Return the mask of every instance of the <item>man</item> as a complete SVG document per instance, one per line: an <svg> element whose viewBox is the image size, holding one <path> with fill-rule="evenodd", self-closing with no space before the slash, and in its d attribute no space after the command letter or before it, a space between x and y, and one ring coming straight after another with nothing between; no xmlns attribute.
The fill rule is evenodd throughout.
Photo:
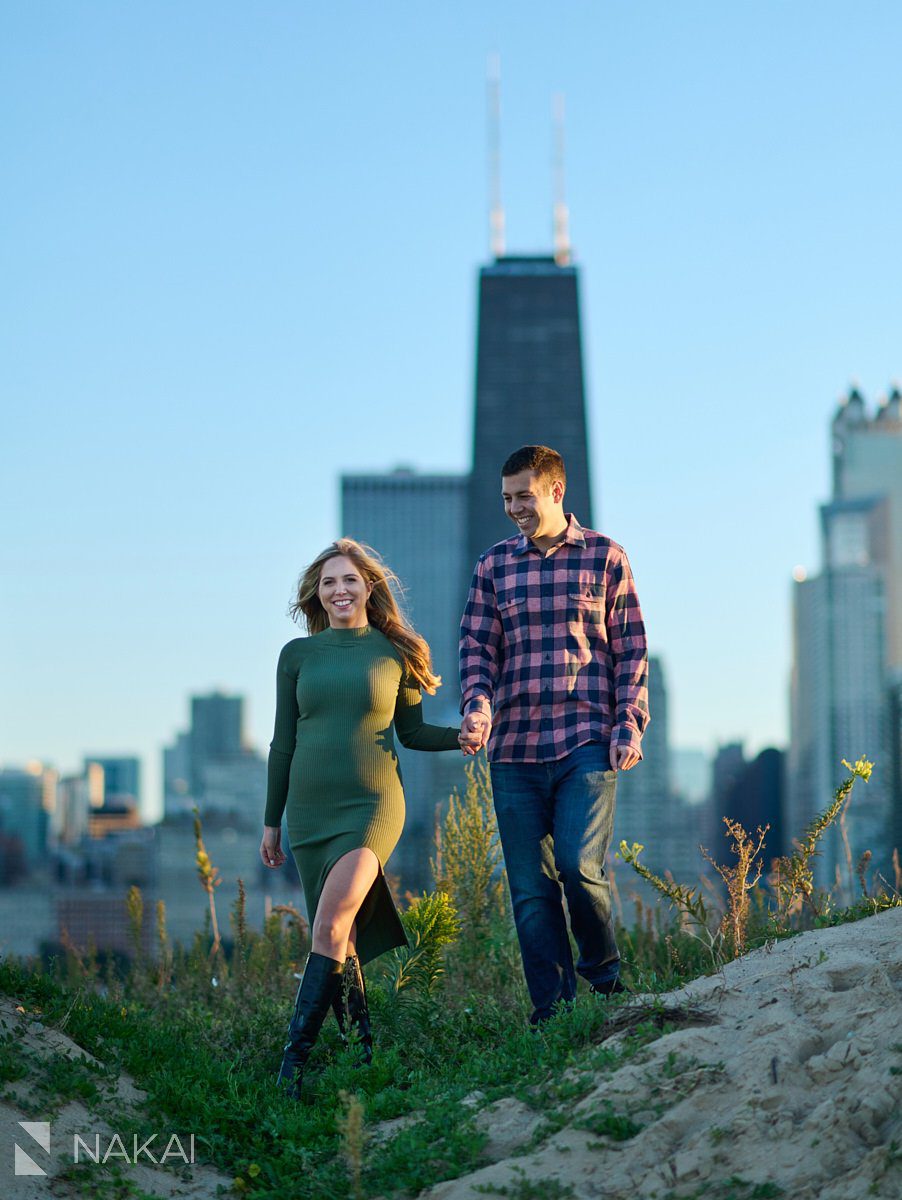
<svg viewBox="0 0 902 1200"><path fill-rule="evenodd" d="M462 736L475 735L488 750L495 807L526 981L533 1007L533 1026L550 1017L554 1004L574 999L576 983L563 900L580 956L575 968L598 994L622 991L604 860L612 834L617 772L631 769L641 757L641 737L648 723L646 632L625 550L610 539L584 527L562 508L567 476L561 455L546 446L524 446L509 457L501 470L504 507L520 533L486 550L477 562L461 625L460 647Z"/></svg>

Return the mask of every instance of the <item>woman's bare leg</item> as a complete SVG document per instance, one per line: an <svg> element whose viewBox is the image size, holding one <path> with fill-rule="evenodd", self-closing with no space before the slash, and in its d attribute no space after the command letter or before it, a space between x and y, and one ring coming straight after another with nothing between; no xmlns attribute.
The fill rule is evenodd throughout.
<svg viewBox="0 0 902 1200"><path fill-rule="evenodd" d="M356 935L356 915L378 875L380 868L379 860L370 848L361 848L345 855L337 862L328 875L320 897L312 933L312 952L343 962L349 952L348 947L352 932Z"/></svg>

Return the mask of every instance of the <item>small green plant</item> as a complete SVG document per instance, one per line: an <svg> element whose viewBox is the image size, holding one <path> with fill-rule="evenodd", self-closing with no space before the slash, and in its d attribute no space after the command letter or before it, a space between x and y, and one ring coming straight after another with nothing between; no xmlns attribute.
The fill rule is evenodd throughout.
<svg viewBox="0 0 902 1200"><path fill-rule="evenodd" d="M503 876L501 871L502 853L493 806L488 762L481 756L465 764L467 782L463 798L455 791L451 796L444 821L436 829L436 856L430 862L437 889L448 893L463 921L467 938L478 943L482 941L492 920L503 911Z"/></svg>
<svg viewBox="0 0 902 1200"><path fill-rule="evenodd" d="M643 1126L635 1122L630 1116L616 1112L611 1102L604 1102L598 1110L576 1122L576 1127L586 1130L598 1136L603 1136L615 1141L627 1141L637 1136L642 1131Z"/></svg>
<svg viewBox="0 0 902 1200"><path fill-rule="evenodd" d="M396 995L408 990L421 996L430 996L435 990L442 974L444 949L455 941L460 931L460 920L449 896L443 892L432 892L414 899L401 917L411 945L393 951L392 989Z"/></svg>
<svg viewBox="0 0 902 1200"><path fill-rule="evenodd" d="M544 1178L540 1180L529 1179L521 1168L514 1168L517 1177L513 1182L501 1185L489 1184L475 1185L473 1190L480 1194L502 1196L507 1197L511 1200L566 1200L576 1195L572 1185L553 1178Z"/></svg>
<svg viewBox="0 0 902 1200"><path fill-rule="evenodd" d="M830 900L819 899L814 883L812 860L818 851L818 844L828 829L840 816L850 799L855 780L868 781L874 765L864 758L859 758L853 766L845 759L842 764L852 773L835 791L832 803L811 822L794 854L774 860L770 882L776 898L774 920L777 928L786 928L792 916L806 905L814 918L825 915Z"/></svg>

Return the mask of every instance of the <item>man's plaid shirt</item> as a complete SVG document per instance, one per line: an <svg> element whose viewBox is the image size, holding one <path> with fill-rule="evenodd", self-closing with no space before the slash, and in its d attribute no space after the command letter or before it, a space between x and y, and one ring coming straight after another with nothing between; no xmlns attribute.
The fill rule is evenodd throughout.
<svg viewBox="0 0 902 1200"><path fill-rule="evenodd" d="M558 760L589 741L601 741L634 748L641 755L640 741L648 722L646 633L628 560L623 548L602 534L581 527L570 513L565 538L546 555L521 533L488 549L478 560L461 624L460 655L462 714L480 710L494 720L487 753L491 761L538 762Z"/></svg>

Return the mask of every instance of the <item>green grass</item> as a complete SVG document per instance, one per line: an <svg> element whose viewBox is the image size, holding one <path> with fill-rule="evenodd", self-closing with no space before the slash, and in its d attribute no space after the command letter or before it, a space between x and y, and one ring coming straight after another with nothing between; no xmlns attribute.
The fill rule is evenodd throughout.
<svg viewBox="0 0 902 1200"><path fill-rule="evenodd" d="M402 1196L479 1167L485 1138L474 1128L475 1109L460 1102L480 1090L486 1104L503 1095L520 1094L532 1107L550 1112L589 1091L594 1070L612 1070L662 1032L653 1020L640 1025L616 1052L603 1045L607 1016L618 1009L585 995L536 1034L525 1023L525 1009L474 996L453 1004L439 995L404 1004L378 984L371 987L371 1008L379 1046L373 1065L361 1068L340 1048L333 1028L327 1027L312 1057L301 1103L290 1102L274 1086L289 1010L288 1000L263 994L252 1004L237 992L215 991L204 1001L183 998L177 989L164 994L104 997L86 983L76 988L6 960L0 962L0 991L14 996L28 1009L41 1008L44 1023L63 1025L67 1034L102 1062L102 1068L60 1057L28 1063L29 1079L36 1082L35 1109L71 1097L99 1103L109 1076L125 1069L147 1093L147 1118L159 1128L196 1134L197 1152L236 1180L243 1195L254 1198L290 1194L302 1178L310 1200L348 1194L348 1166L341 1152L342 1090L358 1097L363 1107L365 1130L382 1121L413 1112L420 1119L388 1141L364 1145L360 1170L364 1196ZM580 1064L581 1077L563 1077L567 1067Z"/></svg>

